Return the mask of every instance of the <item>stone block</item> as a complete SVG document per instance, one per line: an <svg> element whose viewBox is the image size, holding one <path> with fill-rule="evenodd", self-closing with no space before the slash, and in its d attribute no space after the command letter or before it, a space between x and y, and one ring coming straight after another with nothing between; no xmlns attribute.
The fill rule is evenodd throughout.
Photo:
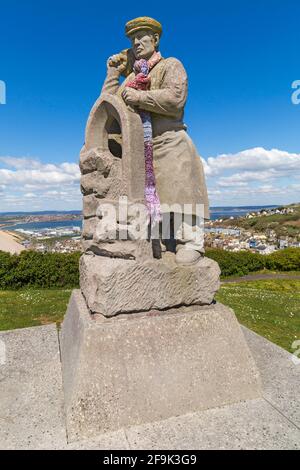
<svg viewBox="0 0 300 470"><path fill-rule="evenodd" d="M114 178L110 178L111 182L109 189L107 193L107 198L113 200L126 195L127 193L127 187L126 182L124 179L115 177Z"/></svg>
<svg viewBox="0 0 300 470"><path fill-rule="evenodd" d="M162 259L152 259L141 262L130 260L111 259L101 256L82 255L80 266L80 281L81 289L86 300L89 308L94 313L100 313L107 317L123 313L156 309L162 310L168 308L183 305L204 305L211 304L220 285L219 277L220 269L216 262L208 258L201 258L197 264L190 266L180 266L176 264L174 256L166 257Z"/></svg>
<svg viewBox="0 0 300 470"><path fill-rule="evenodd" d="M86 174L97 170L97 161L99 154L96 149L91 149L87 151L84 146L80 154L80 164L79 162L80 169L82 174Z"/></svg>
<svg viewBox="0 0 300 470"><path fill-rule="evenodd" d="M99 197L104 198L113 182L112 178L105 178L102 174L97 171L96 171L82 175L81 180L81 190L84 195L89 195L95 193Z"/></svg>
<svg viewBox="0 0 300 470"><path fill-rule="evenodd" d="M89 194L91 195L84 196L83 199L83 214L85 218L87 218L94 217L98 215L97 211L100 205L103 204L103 199L98 198L93 194Z"/></svg>
<svg viewBox="0 0 300 470"><path fill-rule="evenodd" d="M98 171L106 177L112 170L114 176L121 168L121 160L118 158L113 156L108 149L104 150L99 148L86 149L84 146L80 154L80 164L79 162L81 172L83 175L91 172Z"/></svg>
<svg viewBox="0 0 300 470"><path fill-rule="evenodd" d="M220 304L202 307L197 306L183 307L162 312L155 311L120 316L108 319L100 315L90 315L81 291L73 291L63 324L60 337L67 431L69 440L74 441L125 427L162 420L171 417L221 406L261 396L261 390L259 374L238 323L232 310Z"/></svg>
<svg viewBox="0 0 300 470"><path fill-rule="evenodd" d="M99 221L99 218L97 217L91 217L93 218L84 219L83 221L83 225L82 236L83 240L88 239L92 239L94 234L96 230L97 225Z"/></svg>

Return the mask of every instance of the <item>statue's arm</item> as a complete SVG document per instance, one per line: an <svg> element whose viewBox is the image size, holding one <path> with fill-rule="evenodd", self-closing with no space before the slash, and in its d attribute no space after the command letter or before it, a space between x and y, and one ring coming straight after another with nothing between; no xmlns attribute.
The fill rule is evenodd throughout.
<svg viewBox="0 0 300 470"><path fill-rule="evenodd" d="M107 71L107 75L101 91L101 93L116 94L118 90L120 85L119 83L120 73L116 67L109 67Z"/></svg>
<svg viewBox="0 0 300 470"><path fill-rule="evenodd" d="M169 59L166 63L166 65L161 84L160 89L140 92L138 108L163 115L175 116L178 115L178 111L183 110L187 97L187 74L182 64L176 59Z"/></svg>

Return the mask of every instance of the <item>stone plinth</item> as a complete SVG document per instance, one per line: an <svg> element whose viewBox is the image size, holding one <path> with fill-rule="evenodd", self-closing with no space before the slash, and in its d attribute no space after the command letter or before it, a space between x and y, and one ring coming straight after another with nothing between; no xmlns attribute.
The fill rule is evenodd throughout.
<svg viewBox="0 0 300 470"><path fill-rule="evenodd" d="M232 310L220 304L202 307L198 306L183 307L162 312L157 311L106 318L102 315L90 315L80 291L73 291L61 332L61 350L66 421L69 440L72 441L133 425L145 423L254 398L261 396L260 380L258 372L239 325Z"/></svg>
<svg viewBox="0 0 300 470"><path fill-rule="evenodd" d="M91 255L86 254L81 257L80 270L80 286L88 306L92 313L99 313L108 317L122 313L139 312L155 309L161 310L182 305L204 305L211 304L220 285L219 277L220 271L218 264L209 258L201 258L197 264L190 266L179 266L175 261L175 256L171 253L159 260L148 260L142 263L133 260L115 259L103 256Z"/></svg>

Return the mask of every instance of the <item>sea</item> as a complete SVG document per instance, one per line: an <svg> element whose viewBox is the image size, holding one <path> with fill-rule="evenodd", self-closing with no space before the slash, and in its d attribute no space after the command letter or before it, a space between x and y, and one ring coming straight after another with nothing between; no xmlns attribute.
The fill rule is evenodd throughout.
<svg viewBox="0 0 300 470"><path fill-rule="evenodd" d="M66 220L23 223L18 223L5 227L1 227L14 231L20 230L38 231L48 229L66 228L70 229L73 227L77 227L82 228L82 220ZM264 209L271 209L279 206L273 205L267 205L265 206L257 206L215 207L210 207L210 215L212 220L234 217L240 217L245 215L250 212L255 212ZM45 215L63 214L62 212L50 211L43 212L36 212L16 213L12 212L6 213L0 213L0 224L1 222L1 216L11 216L18 217L16 216ZM69 211L64 213L67 215L72 214L80 215L81 211Z"/></svg>
<svg viewBox="0 0 300 470"><path fill-rule="evenodd" d="M280 206L276 205L266 205L264 206L243 206L231 207L233 206L227 207L212 207L210 208L210 212L211 220L213 220L234 217L234 218L239 217L245 216L247 213L252 212L256 212L265 209L273 209Z"/></svg>
<svg viewBox="0 0 300 470"><path fill-rule="evenodd" d="M54 230L59 228L61 229L65 228L72 229L73 227L77 227L82 228L82 220L61 220L59 221L49 221L24 223L16 224L9 226L9 230L14 231L22 230L35 231L40 231L48 229L52 229Z"/></svg>

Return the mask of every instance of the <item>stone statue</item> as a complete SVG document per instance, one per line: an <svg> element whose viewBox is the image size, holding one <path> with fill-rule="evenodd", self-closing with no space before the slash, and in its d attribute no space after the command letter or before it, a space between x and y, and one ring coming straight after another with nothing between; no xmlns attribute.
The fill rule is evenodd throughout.
<svg viewBox="0 0 300 470"><path fill-rule="evenodd" d="M80 290L73 291L60 334L65 415L69 441L84 439L113 430L225 405L261 396L259 375L233 311L213 300L220 284L220 270L217 263L203 255L203 245L196 235L200 227L197 206L201 205L204 217L208 217L208 201L201 162L183 124L183 113L187 90L187 78L182 64L174 58L163 59L158 50L161 26L157 21L144 17L126 23L126 32L132 42L132 48L109 58L107 77L101 94L92 109L87 122L85 140L80 156L81 182L84 220L82 238L84 251L80 261ZM162 230L157 239L151 235L158 228ZM120 74L125 75L125 83L119 85ZM164 223L166 218L171 230L169 235ZM153 249L155 240L161 251ZM185 219L187 208L191 217ZM177 235L181 225L184 229Z"/></svg>
<svg viewBox="0 0 300 470"><path fill-rule="evenodd" d="M141 110L151 113L154 173L160 204L173 207L192 205L191 210L194 216L196 204L203 206L203 217L209 218L207 190L201 161L193 144L186 131L186 127L183 121L184 109L187 97L187 74L181 62L174 58L163 58L158 51L162 27L158 21L147 17L141 17L128 22L126 26L126 34L131 42L132 48L110 57L107 64L107 75L102 92L116 95L122 97L127 106L132 107L137 113ZM188 264L198 261L200 254L203 250L203 239L198 241L193 240L193 230L186 224L184 238L178 239L176 261L181 264ZM149 72L149 81L146 89L138 89L128 86L135 78L134 64L143 59L150 62L155 61ZM125 81L120 86L119 79L121 75L126 77ZM175 249L174 245L167 240L165 246Z"/></svg>
<svg viewBox="0 0 300 470"><path fill-rule="evenodd" d="M208 218L208 199L201 161L183 123L183 114L187 93L187 77L182 64L175 58L163 59L158 51L159 39L162 31L160 23L150 18L145 17L127 22L126 33L132 41L132 48L108 58L108 72L102 91L91 112L87 123L85 143L80 155L81 187L83 194L83 242L84 254L81 259L80 278L81 289L90 311L109 317L123 313L169 308L179 305L205 305L211 303L219 286L219 266L214 261L203 256L203 230L197 208L201 207L203 216ZM157 240L149 234L149 226L156 228ZM119 85L120 74L126 75L125 81Z"/></svg>

